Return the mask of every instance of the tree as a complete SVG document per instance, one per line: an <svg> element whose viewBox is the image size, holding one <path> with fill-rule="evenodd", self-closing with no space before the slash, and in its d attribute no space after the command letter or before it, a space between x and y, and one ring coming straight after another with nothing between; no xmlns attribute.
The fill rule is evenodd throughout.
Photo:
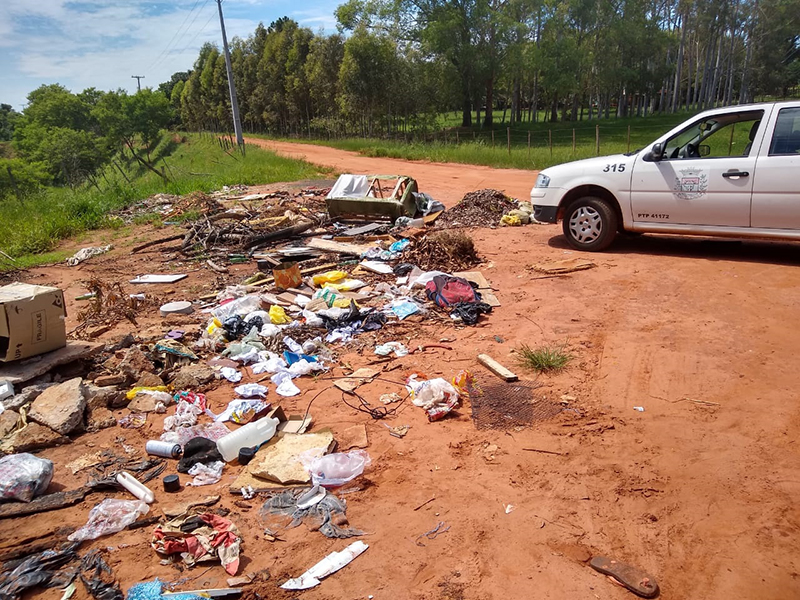
<svg viewBox="0 0 800 600"><path fill-rule="evenodd" d="M19 117L19 113L13 110L12 106L8 104L0 104L0 141L8 141L12 139L16 119Z"/></svg>

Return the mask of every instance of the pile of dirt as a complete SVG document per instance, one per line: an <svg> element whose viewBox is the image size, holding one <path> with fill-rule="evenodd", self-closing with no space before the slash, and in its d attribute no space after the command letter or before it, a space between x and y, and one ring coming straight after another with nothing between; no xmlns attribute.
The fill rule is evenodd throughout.
<svg viewBox="0 0 800 600"><path fill-rule="evenodd" d="M504 214L518 206L500 191L492 189L485 189L467 193L457 205L450 209L445 211L437 221L437 227L480 227L497 225Z"/></svg>
<svg viewBox="0 0 800 600"><path fill-rule="evenodd" d="M404 255L404 260L416 265L425 270L437 270L450 272L467 270L477 264L480 260L471 237L462 232L452 231L442 231L428 235L415 244L413 248Z"/></svg>

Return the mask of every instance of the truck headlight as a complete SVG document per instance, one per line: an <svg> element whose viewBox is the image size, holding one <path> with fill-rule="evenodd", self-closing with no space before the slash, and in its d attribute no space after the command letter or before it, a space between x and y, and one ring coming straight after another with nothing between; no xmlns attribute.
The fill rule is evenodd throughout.
<svg viewBox="0 0 800 600"><path fill-rule="evenodd" d="M540 173L536 179L535 188L545 188L549 187L550 181L550 177L542 173Z"/></svg>

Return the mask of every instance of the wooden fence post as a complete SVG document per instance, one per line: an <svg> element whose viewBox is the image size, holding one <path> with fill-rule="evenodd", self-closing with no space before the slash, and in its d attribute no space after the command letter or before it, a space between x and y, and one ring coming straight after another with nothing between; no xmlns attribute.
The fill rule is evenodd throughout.
<svg viewBox="0 0 800 600"><path fill-rule="evenodd" d="M576 151L576 132L574 127L572 130L572 150L573 156L575 155Z"/></svg>
<svg viewBox="0 0 800 600"><path fill-rule="evenodd" d="M548 129L548 142L550 153L550 157L552 158L553 151L552 142L552 129Z"/></svg>
<svg viewBox="0 0 800 600"><path fill-rule="evenodd" d="M531 143L531 133L529 130L528 135L528 156L530 159Z"/></svg>
<svg viewBox="0 0 800 600"><path fill-rule="evenodd" d="M596 155L599 156L600 154L600 144L599 129L599 125L600 124L596 125Z"/></svg>
<svg viewBox="0 0 800 600"><path fill-rule="evenodd" d="M630 153L630 134L631 128L629 124L627 127L627 152Z"/></svg>
<svg viewBox="0 0 800 600"><path fill-rule="evenodd" d="M511 130L509 126L507 129L507 144L508 154L510 157L511 153Z"/></svg>
<svg viewBox="0 0 800 600"><path fill-rule="evenodd" d="M456 145L460 145L459 132L457 129L456 132Z"/></svg>
<svg viewBox="0 0 800 600"><path fill-rule="evenodd" d="M494 129L492 129L491 132L492 147L494 148L495 144L495 140Z"/></svg>

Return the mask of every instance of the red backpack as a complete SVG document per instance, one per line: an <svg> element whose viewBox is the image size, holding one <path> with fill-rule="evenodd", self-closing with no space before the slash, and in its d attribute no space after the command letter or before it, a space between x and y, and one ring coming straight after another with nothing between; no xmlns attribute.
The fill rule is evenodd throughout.
<svg viewBox="0 0 800 600"><path fill-rule="evenodd" d="M446 307L460 302L475 303L480 301L480 296L466 279L445 275L438 275L426 284L426 294L429 299L436 302L441 307Z"/></svg>

